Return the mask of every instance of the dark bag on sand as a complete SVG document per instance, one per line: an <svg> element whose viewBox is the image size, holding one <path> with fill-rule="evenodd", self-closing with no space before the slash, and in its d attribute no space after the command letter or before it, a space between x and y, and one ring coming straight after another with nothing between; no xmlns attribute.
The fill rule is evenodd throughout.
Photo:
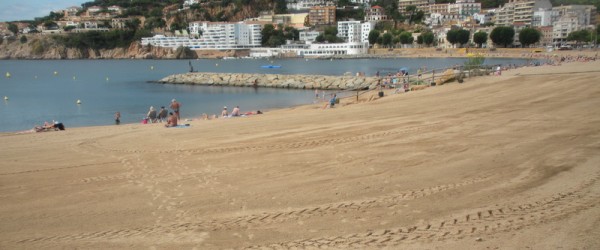
<svg viewBox="0 0 600 250"><path fill-rule="evenodd" d="M57 130L65 130L65 125L64 127L63 123L59 123L54 125L56 126L55 127L59 129Z"/></svg>
<svg viewBox="0 0 600 250"><path fill-rule="evenodd" d="M382 91L381 91L378 93L379 97L383 97L384 96L384 92Z"/></svg>

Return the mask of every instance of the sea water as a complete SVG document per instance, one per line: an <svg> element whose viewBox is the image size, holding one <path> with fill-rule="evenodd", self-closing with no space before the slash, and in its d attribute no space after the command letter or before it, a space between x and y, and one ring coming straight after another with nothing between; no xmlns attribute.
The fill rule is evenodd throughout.
<svg viewBox="0 0 600 250"><path fill-rule="evenodd" d="M0 99L0 128L0 132L27 130L46 121L59 121L70 127L114 124L114 112L121 112L121 123L134 123L142 121L151 106L158 110L162 106L168 107L171 100L176 99L182 104L181 113L182 118L195 118L203 114L219 114L223 106L233 107L239 105L242 112L279 108L314 103L314 90L205 86L178 85L150 83L172 74L190 72L190 63L195 71L206 72L237 73L304 74L341 75L349 73L363 72L367 75L373 75L378 71L382 74L396 71L405 66L413 73L420 67L431 69L462 65L466 59L456 58L400 58L398 59L357 59L335 60L295 59L237 59L223 60L213 59L191 60L0 60ZM526 64L528 60L516 59L488 59L485 64ZM281 68L263 68L262 65L277 65Z"/></svg>

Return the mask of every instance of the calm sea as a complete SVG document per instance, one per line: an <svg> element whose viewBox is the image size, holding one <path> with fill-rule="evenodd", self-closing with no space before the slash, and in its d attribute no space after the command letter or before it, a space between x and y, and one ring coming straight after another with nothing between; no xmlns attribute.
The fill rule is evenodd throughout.
<svg viewBox="0 0 600 250"><path fill-rule="evenodd" d="M245 73L307 74L342 75L347 72L364 72L369 76L378 71L382 73L398 71L402 67L408 67L412 72L416 72L417 68L425 66L429 69L463 64L465 59L452 58L426 59L403 59L306 60L302 59L270 60L262 59L200 60L0 60L0 98L8 97L8 100L0 100L0 132L27 130L46 121L57 120L63 122L67 128L72 127L114 124L113 115L118 110L122 115L122 123L136 123L141 121L150 107L167 106L173 97L183 104L181 110L183 118L197 117L204 113L210 114L219 113L223 106L234 106L239 105L242 111L265 110L313 103L314 91L282 89L171 85L151 83L147 81L158 80L170 74L189 72L189 62L197 71L210 72ZM527 60L515 59L488 59L485 64L526 64ZM281 65L279 69L266 69L259 66L268 64ZM11 74L10 78L6 77L7 72ZM81 100L81 104L76 104L77 100Z"/></svg>

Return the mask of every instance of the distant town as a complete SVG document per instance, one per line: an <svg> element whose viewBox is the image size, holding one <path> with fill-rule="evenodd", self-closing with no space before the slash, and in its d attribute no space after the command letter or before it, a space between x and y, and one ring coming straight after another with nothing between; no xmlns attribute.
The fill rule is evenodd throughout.
<svg viewBox="0 0 600 250"><path fill-rule="evenodd" d="M251 57L292 56L326 56L367 54L370 48L403 48L434 47L440 49L466 47L493 48L498 47L531 47L551 49L597 48L599 31L597 5L555 5L549 0L510 0L498 6L485 6L481 1L463 0L441 3L431 0L342 0L336 1L314 0L288 0L268 1L256 0L219 1L203 0L139 1L119 0L98 0L54 11L47 16L28 21L0 22L0 42L26 41L33 37L52 36L70 46L80 48L112 48L116 46L125 47L132 41L147 46L191 50L246 50Z"/></svg>

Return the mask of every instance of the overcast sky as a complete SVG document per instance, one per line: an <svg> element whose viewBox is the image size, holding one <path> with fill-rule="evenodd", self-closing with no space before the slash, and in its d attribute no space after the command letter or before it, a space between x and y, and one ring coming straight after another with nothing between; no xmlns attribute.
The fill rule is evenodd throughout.
<svg viewBox="0 0 600 250"><path fill-rule="evenodd" d="M93 1L91 0L0 0L0 22L9 21L32 20L36 17L40 17L47 16L50 12L64 9L73 6L81 6L82 3Z"/></svg>

